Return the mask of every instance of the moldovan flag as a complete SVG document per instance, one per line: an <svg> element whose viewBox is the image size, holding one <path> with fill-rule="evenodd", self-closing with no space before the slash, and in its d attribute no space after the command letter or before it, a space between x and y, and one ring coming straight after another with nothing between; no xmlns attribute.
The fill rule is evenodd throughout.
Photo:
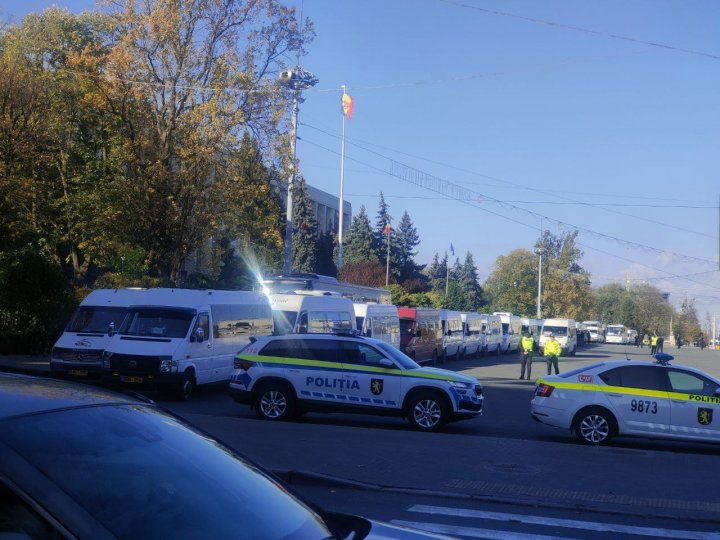
<svg viewBox="0 0 720 540"><path fill-rule="evenodd" d="M341 103L342 107L342 111L344 115L351 119L353 114L354 102L353 98L349 95L347 93L343 92Z"/></svg>

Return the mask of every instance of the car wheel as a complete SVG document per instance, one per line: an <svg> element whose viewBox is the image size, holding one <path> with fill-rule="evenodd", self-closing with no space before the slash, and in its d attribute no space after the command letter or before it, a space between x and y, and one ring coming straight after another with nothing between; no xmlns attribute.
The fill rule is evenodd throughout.
<svg viewBox="0 0 720 540"><path fill-rule="evenodd" d="M421 431L430 432L437 431L442 428L448 419L448 408L445 399L436 393L428 392L426 393L418 393L411 399L408 405L407 414L410 425L415 429Z"/></svg>
<svg viewBox="0 0 720 540"><path fill-rule="evenodd" d="M616 425L614 417L607 411L601 408L589 408L580 412L576 417L574 424L574 429L577 436L581 442L590 445L601 445L606 443L613 437L616 432Z"/></svg>
<svg viewBox="0 0 720 540"><path fill-rule="evenodd" d="M193 394L195 389L196 383L194 375L191 371L186 371L181 382L177 387L175 393L177 398L182 401L188 401Z"/></svg>
<svg viewBox="0 0 720 540"><path fill-rule="evenodd" d="M257 415L260 419L280 421L289 419L295 417L295 398L287 385L280 383L269 383L261 386L255 394L254 407Z"/></svg>
<svg viewBox="0 0 720 540"><path fill-rule="evenodd" d="M431 365L433 366L437 365L438 361L438 357L437 350L433 350L432 356L431 359Z"/></svg>

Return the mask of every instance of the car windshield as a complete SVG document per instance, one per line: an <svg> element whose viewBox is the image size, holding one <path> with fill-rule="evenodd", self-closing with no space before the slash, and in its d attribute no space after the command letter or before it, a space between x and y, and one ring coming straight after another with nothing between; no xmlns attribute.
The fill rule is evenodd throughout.
<svg viewBox="0 0 720 540"><path fill-rule="evenodd" d="M116 330L119 329L127 313L127 308L121 307L115 307L81 306L78 310L68 326L67 330L71 332L103 333L108 333L111 324Z"/></svg>
<svg viewBox="0 0 720 540"><path fill-rule="evenodd" d="M608 327L607 329L607 333L613 335L621 335L625 333L625 329L624 328L616 327Z"/></svg>
<svg viewBox="0 0 720 540"><path fill-rule="evenodd" d="M331 536L320 517L264 474L217 443L170 416L149 407L133 405L91 407L47 413L0 422L0 472L25 489L51 514L63 516L71 530L79 530L79 516L86 512L100 525L96 532L83 536L99 537L111 535L118 538L149 539L163 538L184 539L211 538L253 539L260 538L327 538Z"/></svg>
<svg viewBox="0 0 720 540"><path fill-rule="evenodd" d="M409 357L397 349L385 342L374 343L386 356L386 357L395 361L401 365L403 369L417 369L421 367Z"/></svg>
<svg viewBox="0 0 720 540"><path fill-rule="evenodd" d="M567 336L568 331L568 327L556 326L543 326L543 334L548 337L552 331L555 337L562 336Z"/></svg>
<svg viewBox="0 0 720 540"><path fill-rule="evenodd" d="M193 312L189 310L154 308L137 308L129 310L129 314L119 332L123 335L148 336L168 338L183 338L187 335L194 316Z"/></svg>

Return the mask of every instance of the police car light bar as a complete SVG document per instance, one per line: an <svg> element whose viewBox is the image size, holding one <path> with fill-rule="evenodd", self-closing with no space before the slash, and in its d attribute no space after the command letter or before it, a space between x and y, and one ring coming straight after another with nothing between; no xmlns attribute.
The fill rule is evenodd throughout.
<svg viewBox="0 0 720 540"><path fill-rule="evenodd" d="M654 357L658 364L664 365L668 365L670 361L671 361L675 358L671 355L666 353L658 353L654 355Z"/></svg>

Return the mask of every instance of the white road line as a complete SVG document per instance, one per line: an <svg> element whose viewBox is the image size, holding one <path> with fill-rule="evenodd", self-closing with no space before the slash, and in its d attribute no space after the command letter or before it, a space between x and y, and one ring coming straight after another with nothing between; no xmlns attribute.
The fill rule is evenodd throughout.
<svg viewBox="0 0 720 540"><path fill-rule="evenodd" d="M407 511L436 515L441 515L510 522L515 522L553 527L561 527L595 531L621 533L633 535L692 540L720 540L720 533L634 526L611 523L594 522L557 518L496 512L490 512L471 509L433 506L425 505L414 505Z"/></svg>
<svg viewBox="0 0 720 540"><path fill-rule="evenodd" d="M415 528L423 531L454 536L455 537L480 538L494 540L578 540L573 538L565 537L539 535L489 529L457 526L446 524L417 522L398 520L391 520L391 524Z"/></svg>

